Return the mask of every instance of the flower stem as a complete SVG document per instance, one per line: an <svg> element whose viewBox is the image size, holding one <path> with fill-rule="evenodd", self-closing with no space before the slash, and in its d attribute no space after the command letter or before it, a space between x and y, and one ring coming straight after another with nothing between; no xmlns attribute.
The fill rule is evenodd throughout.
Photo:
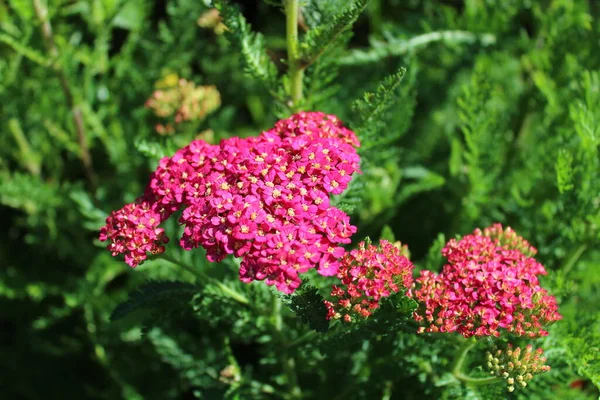
<svg viewBox="0 0 600 400"><path fill-rule="evenodd" d="M308 340L316 338L318 335L315 331L311 330L300 336L291 342L287 344L286 348L291 348L303 343Z"/></svg>
<svg viewBox="0 0 600 400"><path fill-rule="evenodd" d="M578 261L583 254L587 248L587 244L582 244L570 255L565 264L562 270L563 275L566 276Z"/></svg>
<svg viewBox="0 0 600 400"><path fill-rule="evenodd" d="M298 32L299 4L299 0L284 0L285 4L286 24L286 37L288 57L288 64L289 88L291 100L291 106L295 111L303 97L303 68L301 64L299 49Z"/></svg>
<svg viewBox="0 0 600 400"><path fill-rule="evenodd" d="M480 386L495 383L500 381L500 379L496 377L476 378L464 374L462 370L468 353L478 342L473 338L471 338L465 341L464 341L454 362L451 373L459 380L468 385L475 386Z"/></svg>
<svg viewBox="0 0 600 400"><path fill-rule="evenodd" d="M195 276L199 281L203 281L206 285L209 283L219 287L220 290L229 297L237 302L250 307L250 301L245 296L219 281L207 275L197 268L186 264L180 260L177 259L165 253L161 254L161 258L172 263L189 272Z"/></svg>
<svg viewBox="0 0 600 400"><path fill-rule="evenodd" d="M473 339L468 339L464 341L455 360L453 364L452 373L456 376L462 373L462 369L467 355L471 348L472 348L476 345L476 341Z"/></svg>
<svg viewBox="0 0 600 400"><path fill-rule="evenodd" d="M483 378L475 378L459 373L457 376L455 373L455 377L466 384L472 386L482 386L499 382L501 381L501 379L495 376Z"/></svg>

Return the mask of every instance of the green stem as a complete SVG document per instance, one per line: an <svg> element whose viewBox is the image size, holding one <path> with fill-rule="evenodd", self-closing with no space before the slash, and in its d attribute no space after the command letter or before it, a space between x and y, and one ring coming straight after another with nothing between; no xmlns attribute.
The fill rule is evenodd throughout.
<svg viewBox="0 0 600 400"><path fill-rule="evenodd" d="M234 300L244 305L250 306L250 301L245 296L219 281L207 275L199 269L186 264L180 260L177 259L165 253L161 254L161 258L172 263L189 272L195 276L198 280L218 286L221 291L229 297Z"/></svg>
<svg viewBox="0 0 600 400"><path fill-rule="evenodd" d="M389 380L385 382L385 385L383 395L381 400L390 400L391 398L393 385L392 381L389 381Z"/></svg>
<svg viewBox="0 0 600 400"><path fill-rule="evenodd" d="M368 13L370 29L370 33L375 35L380 33L383 25L382 20L383 22L382 7L381 0L376 0L370 2L367 9Z"/></svg>
<svg viewBox="0 0 600 400"><path fill-rule="evenodd" d="M301 64L299 49L298 30L299 6L298 0L284 0L285 4L286 24L286 37L288 57L288 71L290 88L291 106L295 111L303 97L303 68Z"/></svg>
<svg viewBox="0 0 600 400"><path fill-rule="evenodd" d="M33 151L24 133L18 120L14 118L11 118L8 123L9 129L16 141L21 153L21 160L30 173L35 176L39 176L41 168L38 155Z"/></svg>
<svg viewBox="0 0 600 400"><path fill-rule="evenodd" d="M287 347L285 344L285 337L283 333L282 304L281 300L277 296L273 296L273 325L275 332L274 332L280 344L282 349L280 352L282 365L286 378L289 390L289 399L301 399L303 396L299 386L295 369L295 361L293 357L288 354Z"/></svg>
<svg viewBox="0 0 600 400"><path fill-rule="evenodd" d="M65 70L60 64L55 64L54 69L58 77L68 106L71 112L71 115L76 132L79 144L81 161L90 186L91 192L95 193L97 186L97 178L94 170L92 157L88 146L84 121L81 108L75 99L71 85L69 84ZM41 24L43 37L48 51L54 62L58 62L60 54L55 42L52 27L48 15L47 5L40 0L33 0L33 4L36 15Z"/></svg>
<svg viewBox="0 0 600 400"><path fill-rule="evenodd" d="M303 343L304 342L311 339L316 338L318 335L316 331L311 330L298 337L294 340L286 345L287 348L291 348Z"/></svg>
<svg viewBox="0 0 600 400"><path fill-rule="evenodd" d="M566 276L574 266L583 254L587 248L587 244L582 244L570 255L562 269L563 276Z"/></svg>
<svg viewBox="0 0 600 400"><path fill-rule="evenodd" d="M462 369L466 360L468 352L478 343L474 338L471 338L465 341L464 341L454 362L451 373L459 380L468 385L474 386L478 386L492 384L500 381L500 379L496 377L476 378L471 377L463 373Z"/></svg>
<svg viewBox="0 0 600 400"><path fill-rule="evenodd" d="M471 338L464 341L454 362L452 370L452 374L457 375L461 374L462 372L463 365L466 359L468 352L475 346L477 342Z"/></svg>
<svg viewBox="0 0 600 400"><path fill-rule="evenodd" d="M499 382L502 380L497 377L491 376L493 377L479 378L474 378L460 373L454 376L458 379L468 385L473 386L482 386Z"/></svg>

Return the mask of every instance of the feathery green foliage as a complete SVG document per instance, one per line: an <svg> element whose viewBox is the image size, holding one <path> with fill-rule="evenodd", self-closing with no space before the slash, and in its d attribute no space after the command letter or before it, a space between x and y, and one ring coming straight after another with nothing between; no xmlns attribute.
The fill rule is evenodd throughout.
<svg viewBox="0 0 600 400"><path fill-rule="evenodd" d="M130 294L129 299L125 302L118 305L111 314L110 319L113 321L120 319L135 311L142 309L147 309L159 306L163 303L171 301L175 301L179 304L184 304L191 299L194 294L198 291L197 287L191 284L184 282L168 282L150 281L142 286L134 292Z"/></svg>
<svg viewBox="0 0 600 400"><path fill-rule="evenodd" d="M278 88L277 70L275 65L270 59L267 53L263 36L259 33L253 32L250 26L240 11L226 0L220 0L214 3L220 12L224 23L227 28L228 37L233 44L235 49L242 55L247 75L261 82L270 93L278 93Z"/></svg>
<svg viewBox="0 0 600 400"><path fill-rule="evenodd" d="M301 63L307 66L314 62L324 53L334 45L338 36L350 28L369 3L369 0L354 0L343 12L332 17L332 21L325 25L318 26L308 31L301 44Z"/></svg>
<svg viewBox="0 0 600 400"><path fill-rule="evenodd" d="M385 78L381 84L377 88L376 92L368 92L364 94L362 99L359 99L354 102L352 107L355 114L355 118L353 122L353 128L362 135L361 130L367 130L371 125L375 125L379 122L382 115L393 103L397 97L396 91L400 84L406 72L406 68L401 68L399 71Z"/></svg>
<svg viewBox="0 0 600 400"><path fill-rule="evenodd" d="M327 332L328 328L328 322L326 319L327 311L323 302L323 296L319 294L318 289L305 283L294 294L285 296L284 300L286 304L298 317L302 322L308 325L312 329L320 333Z"/></svg>
<svg viewBox="0 0 600 400"><path fill-rule="evenodd" d="M372 41L371 46L368 50L356 49L350 51L338 60L341 65L359 65L380 62L388 58L402 56L420 50L420 49L433 43L441 41L448 45L471 44L479 42L483 46L488 46L494 44L496 40L495 36L491 34L485 34L479 35L466 31L436 31L413 37L409 39L403 39L391 37L386 41Z"/></svg>
<svg viewBox="0 0 600 400"><path fill-rule="evenodd" d="M600 9L596 2L584 0L525 1L521 0L408 1L388 0L288 0L297 5L302 99L290 106L285 9L283 1L213 1L177 0L153 2L145 0L0 0L0 244L0 339L2 396L11 399L340 399L597 399L600 394L599 322L600 284L600 156ZM455 335L415 333L418 328L411 315L417 304L402 292L386 299L367 321L352 325L326 319L322 299L329 299L334 278L315 275L294 294L282 296L262 282L247 284L238 281L239 262L229 258L220 263L209 263L202 249L184 253L177 243L183 229L176 214L162 226L170 238L166 254L132 270L107 252L97 233L109 213L140 196L159 160L198 137L215 144L222 138L256 136L294 108L335 114L360 137L361 171L342 195L333 197L331 203L347 212L358 231L348 249L364 238L396 240L408 245L416 270L440 271L445 261L440 252L447 240L497 221L511 226L539 250L536 257L548 271L541 284L557 297L563 319L550 327L550 336L534 340L510 338L519 344L544 348L551 369L510 394L504 384L476 385L463 383L451 370L463 341ZM182 124L170 134L158 134L156 124L164 122L144 103L157 91L176 86L180 79L199 85L214 85L220 93L221 107L197 123ZM474 378L486 378L484 354L493 344L482 340L465 358L464 369Z"/></svg>

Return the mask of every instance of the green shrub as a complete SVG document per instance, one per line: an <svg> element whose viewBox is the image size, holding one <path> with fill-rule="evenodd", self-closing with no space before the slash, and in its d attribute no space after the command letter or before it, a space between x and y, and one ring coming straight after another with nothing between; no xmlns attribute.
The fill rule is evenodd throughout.
<svg viewBox="0 0 600 400"><path fill-rule="evenodd" d="M600 9L596 2L581 0L465 0L461 3L438 0L267 0L260 2L209 1L191 0L0 0L0 214L5 228L0 231L0 349L3 398L210 399L412 399L416 398L523 399L593 399L600 395L600 255L600 52ZM563 319L549 327L549 336L531 339L506 335L469 342L456 333L420 333L412 315L418 304L403 292L385 298L367 320L350 324L327 320L324 302L336 280L310 272L299 290L287 296L260 282L245 284L238 280L239 261L230 257L219 263L208 263L204 250L185 251L172 241L166 245L166 257L156 256L134 270L106 251L97 234L110 213L140 196L159 160L199 137L212 145L226 138L256 136L299 110L336 114L360 139L361 170L344 193L330 200L359 228L348 250L367 237L406 244L416 271L442 271L442 250L448 239L498 222L513 228L539 250L535 258L549 271L540 284L557 300ZM509 393L504 377L490 378L486 360L508 363L507 342L543 348L549 370ZM184 230L173 218L163 226L172 238Z"/></svg>

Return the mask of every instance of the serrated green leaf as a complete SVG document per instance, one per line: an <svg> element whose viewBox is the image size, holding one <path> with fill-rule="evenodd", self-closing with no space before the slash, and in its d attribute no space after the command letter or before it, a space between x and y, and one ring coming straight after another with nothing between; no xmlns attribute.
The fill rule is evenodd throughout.
<svg viewBox="0 0 600 400"><path fill-rule="evenodd" d="M338 36L349 29L366 7L370 0L354 0L347 10L332 17L332 22L325 25L317 26L309 31L300 45L300 53L301 63L306 66L310 65L317 60L317 58L334 45Z"/></svg>
<svg viewBox="0 0 600 400"><path fill-rule="evenodd" d="M215 352L211 353L210 359L195 358L193 354L184 350L174 337L170 335L158 328L154 327L147 332L146 336L153 346L162 361L168 364L180 374L183 380L187 382L192 386L201 388L213 385L217 382L219 369L215 364Z"/></svg>
<svg viewBox="0 0 600 400"><path fill-rule="evenodd" d="M403 178L415 180L401 184L399 192L396 197L397 204L400 204L416 194L426 191L434 190L444 185L446 181L444 177L421 166L413 166L411 167L407 167L403 169Z"/></svg>
<svg viewBox="0 0 600 400"><path fill-rule="evenodd" d="M41 53L34 49L26 45L19 42L14 38L4 33L0 33L0 42L4 43L10 47L16 52L22 55L26 58L42 66L46 67L50 65L52 62Z"/></svg>
<svg viewBox="0 0 600 400"><path fill-rule="evenodd" d="M478 41L484 46L488 46L496 42L496 37L492 34L484 34L480 35L465 31L435 31L413 37L409 39L391 39L386 42L374 42L371 48L364 50L361 49L353 50L339 59L338 62L343 65L358 65L379 62L389 57L397 57L409 53L427 46L432 43L440 42L444 42L450 45L465 44L470 44Z"/></svg>
<svg viewBox="0 0 600 400"><path fill-rule="evenodd" d="M285 303L300 319L304 323L314 330L321 333L327 332L330 323L326 320L327 310L323 302L323 296L321 296L317 288L306 284L304 284L293 294L282 297Z"/></svg>
<svg viewBox="0 0 600 400"><path fill-rule="evenodd" d="M263 35L252 31L250 26L242 14L236 6L231 5L229 1L223 0L217 0L214 5L220 12L223 22L227 28L227 36L234 46L241 54L244 61L246 73L251 77L262 83L271 93L275 94L278 89L278 84L277 69L274 63L272 62L267 53Z"/></svg>
<svg viewBox="0 0 600 400"><path fill-rule="evenodd" d="M397 96L397 90L406 72L406 68L401 68L400 70L384 79L375 92L368 92L363 95L362 99L357 100L353 103L352 107L355 116L352 125L360 134L361 129L378 119L393 103Z"/></svg>
<svg viewBox="0 0 600 400"><path fill-rule="evenodd" d="M134 147L142 154L148 158L152 160L157 161L167 156L168 154L163 144L158 142L149 140L144 138L138 137L134 142Z"/></svg>
<svg viewBox="0 0 600 400"><path fill-rule="evenodd" d="M573 169L573 155L568 151L564 149L559 151L555 167L556 169L556 174L557 184L560 192L563 193L571 190L574 188L573 179L574 172Z"/></svg>

